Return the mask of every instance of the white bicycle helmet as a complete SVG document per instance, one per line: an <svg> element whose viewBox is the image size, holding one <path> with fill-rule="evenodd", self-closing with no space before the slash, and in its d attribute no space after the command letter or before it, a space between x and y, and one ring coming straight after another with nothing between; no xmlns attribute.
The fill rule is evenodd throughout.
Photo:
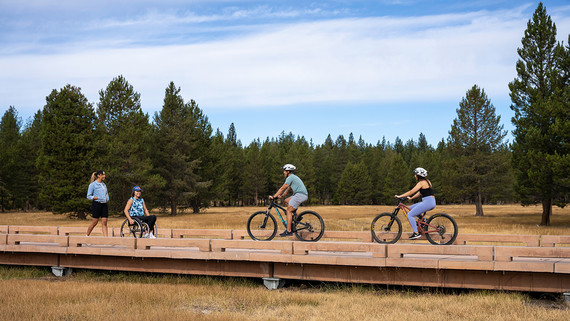
<svg viewBox="0 0 570 321"><path fill-rule="evenodd" d="M296 170L296 167L294 165L290 164L286 164L281 168L286 171L291 171L291 172Z"/></svg>
<svg viewBox="0 0 570 321"><path fill-rule="evenodd" d="M427 177L428 173L424 168L419 167L413 170L414 174L420 177Z"/></svg>

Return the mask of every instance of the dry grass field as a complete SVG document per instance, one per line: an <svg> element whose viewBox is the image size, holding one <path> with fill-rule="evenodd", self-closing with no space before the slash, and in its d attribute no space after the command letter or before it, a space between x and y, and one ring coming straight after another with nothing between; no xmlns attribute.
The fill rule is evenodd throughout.
<svg viewBox="0 0 570 321"><path fill-rule="evenodd" d="M280 290L269 291L256 279L202 277L77 270L69 276L59 278L52 275L50 268L16 267L0 266L0 320L271 320L509 320L570 320L570 307L559 297L541 297L527 293L483 291L460 291L343 284L317 283L293 283ZM435 212L451 213L457 220L460 233L509 234L570 234L570 208L555 208L550 227L539 227L541 207L521 207L517 205L485 206L485 217L474 217L474 206L437 206ZM211 208L200 214L184 214L173 217L157 213L159 226L165 228L210 228L245 229L245 222L251 213L264 208ZM391 211L389 206L312 206L306 208L318 211L324 218L327 230L368 230L371 221L377 213ZM0 225L88 226L88 221L70 220L64 216L43 213L0 213ZM124 217L110 217L109 226L119 227Z"/></svg>
<svg viewBox="0 0 570 321"><path fill-rule="evenodd" d="M570 207L560 208L554 207L550 227L539 226L541 219L541 206L535 206L523 207L519 205L494 205L484 206L484 217L475 217L475 207L470 205L438 205L435 210L428 213L448 213L455 218L459 226L459 233L499 234L552 235L570 234ZM158 216L158 225L163 228L216 229L246 229L247 218L254 212L266 209L262 207L226 207L222 208L209 208L198 214L185 212L174 217L154 211L151 213ZM323 217L327 230L358 231L368 231L372 220L379 212L392 212L393 206L309 206L300 208L300 211L307 209L316 211ZM0 214L0 225L70 226L88 226L91 220L72 220L63 215L54 215L48 212L8 212ZM109 217L109 227L120 227L125 218L121 215ZM408 223L403 225L405 231L411 230ZM401 222L406 223L406 218L400 213Z"/></svg>

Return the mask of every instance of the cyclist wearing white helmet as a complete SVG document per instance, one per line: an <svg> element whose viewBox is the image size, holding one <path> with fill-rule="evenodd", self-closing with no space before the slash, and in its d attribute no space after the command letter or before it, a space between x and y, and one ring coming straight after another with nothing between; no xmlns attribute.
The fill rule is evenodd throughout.
<svg viewBox="0 0 570 321"><path fill-rule="evenodd" d="M293 231L291 230L292 218L293 213L298 207L301 203L305 202L308 198L308 192L304 184L300 178L293 173L296 169L295 165L289 164L285 164L282 168L283 170L283 174L286 178L285 182L279 190L274 195L269 197L271 199L281 197L286 194L289 188L292 190L293 195L286 199L285 198L285 203L287 206L287 230L279 235L283 237L292 235Z"/></svg>
<svg viewBox="0 0 570 321"><path fill-rule="evenodd" d="M410 224L413 230L413 234L410 237L410 239L417 239L422 236L418 232L415 217L425 212L435 208L436 204L434 193L431 182L427 178L428 173L424 168L418 167L413 172L418 183L409 191L400 195L395 195L396 198L402 198L406 197L409 199L413 199L422 196L422 201L410 206L410 210L407 215Z"/></svg>

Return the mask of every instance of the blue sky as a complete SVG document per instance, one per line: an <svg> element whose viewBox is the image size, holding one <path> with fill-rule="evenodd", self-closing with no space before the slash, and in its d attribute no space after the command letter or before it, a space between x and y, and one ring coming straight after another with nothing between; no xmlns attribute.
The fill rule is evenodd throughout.
<svg viewBox="0 0 570 321"><path fill-rule="evenodd" d="M283 131L310 139L316 144L322 144L329 133L335 140L340 134L347 138L350 133L373 144L385 137L388 141L416 139L423 132L432 146L446 138L460 101L474 84L484 89L499 114L506 129L512 130L508 84L516 75L517 48L538 1L425 1L415 0L339 1L172 0L154 1L0 0L0 115L13 105L24 122L45 105L45 98L51 91L69 84L80 87L89 101L96 105L100 91L116 76L123 75L141 95L142 109L151 116L161 109L165 89L171 80L180 88L184 100L194 99L207 115L214 129L219 128L225 135L231 123L235 124L238 137L245 146L257 138L276 137ZM570 3L566 1L543 1L558 30L558 39L566 43L570 32Z"/></svg>

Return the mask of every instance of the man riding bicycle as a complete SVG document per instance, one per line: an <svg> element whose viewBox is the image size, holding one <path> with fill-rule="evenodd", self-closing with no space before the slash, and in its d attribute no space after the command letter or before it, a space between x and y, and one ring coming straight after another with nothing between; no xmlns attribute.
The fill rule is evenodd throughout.
<svg viewBox="0 0 570 321"><path fill-rule="evenodd" d="M294 233L291 229L293 213L296 211L299 205L308 199L308 192L304 184L300 178L293 173L297 168L291 164L285 164L282 168L284 177L286 178L285 182L275 195L268 198L272 199L280 197L286 194L288 189L291 188L293 195L286 199L284 201L287 206L287 230L280 234L278 234L282 237L290 236Z"/></svg>

